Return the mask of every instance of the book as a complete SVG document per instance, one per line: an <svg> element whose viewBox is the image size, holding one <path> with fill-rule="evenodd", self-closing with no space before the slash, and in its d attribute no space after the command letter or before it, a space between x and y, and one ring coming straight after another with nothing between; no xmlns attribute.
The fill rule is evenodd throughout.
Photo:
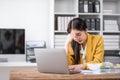
<svg viewBox="0 0 120 80"><path fill-rule="evenodd" d="M95 30L100 30L100 18L96 18L95 21Z"/></svg>
<svg viewBox="0 0 120 80"><path fill-rule="evenodd" d="M88 13L88 1L84 1L84 13Z"/></svg>
<svg viewBox="0 0 120 80"><path fill-rule="evenodd" d="M67 31L68 23L68 16L66 16L63 18L65 19L64 22L65 20L64 24L65 22L64 31Z"/></svg>
<svg viewBox="0 0 120 80"><path fill-rule="evenodd" d="M95 19L93 18L91 18L91 30L95 30Z"/></svg>
<svg viewBox="0 0 120 80"><path fill-rule="evenodd" d="M100 1L95 1L94 4L94 12L99 13L100 13Z"/></svg>
<svg viewBox="0 0 120 80"><path fill-rule="evenodd" d="M60 31L62 30L61 26L62 28L62 17L60 16L58 16L57 19L58 24L56 25L58 26L57 30Z"/></svg>
<svg viewBox="0 0 120 80"><path fill-rule="evenodd" d="M92 13L93 11L93 2L92 1L88 1L88 12Z"/></svg>
<svg viewBox="0 0 120 80"><path fill-rule="evenodd" d="M90 18L86 18L85 20L88 30L91 30L91 23Z"/></svg>
<svg viewBox="0 0 120 80"><path fill-rule="evenodd" d="M79 12L82 13L84 12L84 1L83 0L79 0L79 5L78 3L79 7Z"/></svg>
<svg viewBox="0 0 120 80"><path fill-rule="evenodd" d="M65 19L63 15L61 19L62 20L61 23L61 30L59 31L64 31L65 29Z"/></svg>

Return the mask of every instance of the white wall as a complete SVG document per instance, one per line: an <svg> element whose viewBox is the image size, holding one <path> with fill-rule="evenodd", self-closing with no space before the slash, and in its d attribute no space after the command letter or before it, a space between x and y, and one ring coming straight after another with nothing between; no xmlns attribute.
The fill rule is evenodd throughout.
<svg viewBox="0 0 120 80"><path fill-rule="evenodd" d="M49 47L50 42L49 38L50 26L49 27L50 19L50 11L49 13L50 8L50 4L49 0L0 0L0 28L25 28L26 30L26 41L36 41L43 40L47 42L47 47Z"/></svg>

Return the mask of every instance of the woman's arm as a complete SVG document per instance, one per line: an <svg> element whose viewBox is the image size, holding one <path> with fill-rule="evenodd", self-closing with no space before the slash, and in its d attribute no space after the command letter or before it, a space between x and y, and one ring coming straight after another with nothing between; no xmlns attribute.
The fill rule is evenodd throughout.
<svg viewBox="0 0 120 80"><path fill-rule="evenodd" d="M71 43L73 39L71 35L72 34L68 34L67 38L65 42L65 50L67 55L69 53L69 49L68 48L70 43Z"/></svg>

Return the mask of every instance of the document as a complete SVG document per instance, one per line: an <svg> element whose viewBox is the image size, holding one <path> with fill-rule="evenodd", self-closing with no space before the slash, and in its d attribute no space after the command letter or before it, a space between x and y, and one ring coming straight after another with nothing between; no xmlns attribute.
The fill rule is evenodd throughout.
<svg viewBox="0 0 120 80"><path fill-rule="evenodd" d="M88 64L89 70L81 70L81 74L88 74L92 75L99 74L113 74L120 73L120 64L113 65L111 62L102 62L104 63L92 64ZM104 66L104 68L101 67Z"/></svg>

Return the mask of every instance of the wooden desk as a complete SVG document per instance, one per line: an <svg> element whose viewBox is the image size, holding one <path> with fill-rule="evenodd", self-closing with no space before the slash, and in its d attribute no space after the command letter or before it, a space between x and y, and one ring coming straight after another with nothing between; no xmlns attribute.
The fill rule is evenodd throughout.
<svg viewBox="0 0 120 80"><path fill-rule="evenodd" d="M43 79L50 80L77 80L75 79L80 80L120 80L120 74L109 74L95 75L90 75L76 74L56 74L42 73L38 72L37 69L34 69L30 70L15 70L10 72L10 80L45 80Z"/></svg>

